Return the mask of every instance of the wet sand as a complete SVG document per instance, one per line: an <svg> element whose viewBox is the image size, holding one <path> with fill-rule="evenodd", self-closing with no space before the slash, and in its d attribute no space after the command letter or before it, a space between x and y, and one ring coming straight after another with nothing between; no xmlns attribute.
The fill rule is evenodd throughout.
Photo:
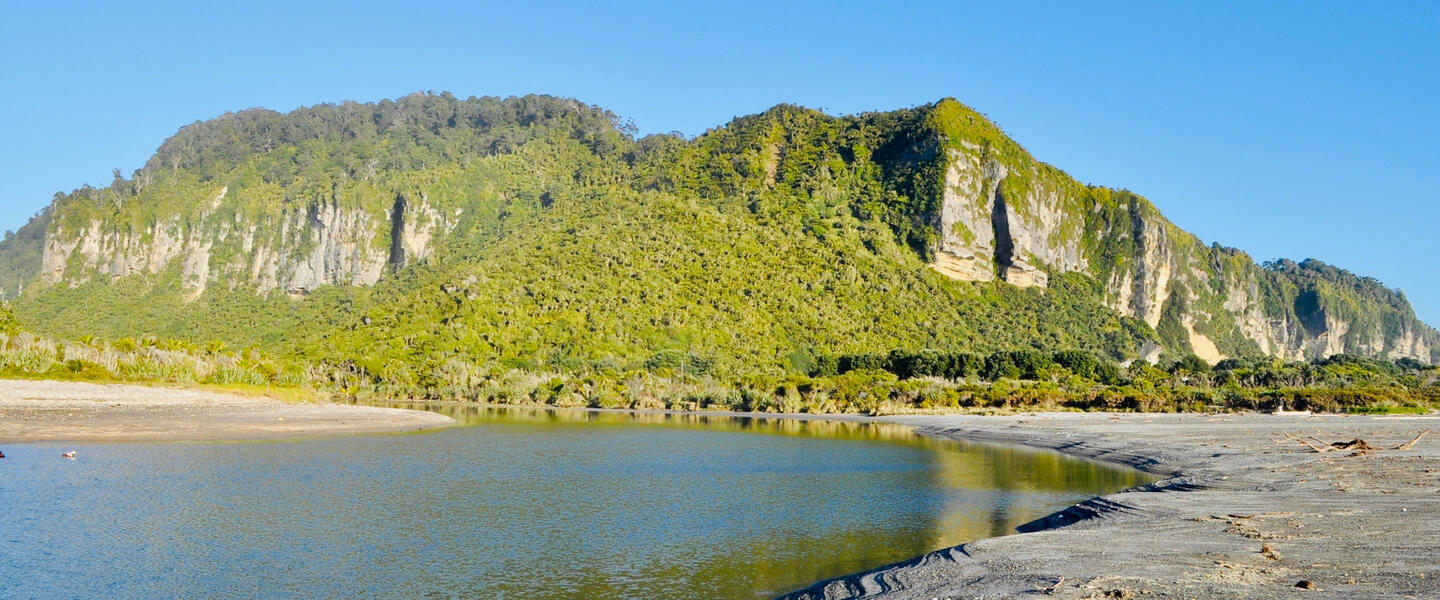
<svg viewBox="0 0 1440 600"><path fill-rule="evenodd" d="M1015 416L894 416L875 420L912 425L923 434L1040 448L1134 467L1167 477L1156 484L1087 501L1025 528L1032 532L984 540L936 552L912 561L819 584L785 597L793 599L1128 598L1440 598L1440 416L1384 417L1238 414L1204 415L1057 413ZM1310 436L1328 444L1361 439L1383 450L1357 455L1352 451L1317 452L1294 440L1277 441L1287 434ZM1428 428L1436 431L1405 450L1392 450ZM1307 581L1313 590L1295 586Z"/></svg>
<svg viewBox="0 0 1440 600"><path fill-rule="evenodd" d="M0 443L47 441L197 441L251 439L327 434L391 432L443 427L454 423L448 416L421 411L326 403L294 404L275 400L197 390L129 385L108 385L74 382L0 380Z"/></svg>

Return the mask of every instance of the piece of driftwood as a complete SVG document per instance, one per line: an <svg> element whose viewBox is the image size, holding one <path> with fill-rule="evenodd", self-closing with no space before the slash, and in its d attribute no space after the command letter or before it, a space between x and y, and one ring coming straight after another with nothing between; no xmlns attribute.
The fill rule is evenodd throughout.
<svg viewBox="0 0 1440 600"><path fill-rule="evenodd" d="M1432 431L1427 429L1427 430L1420 432L1416 437L1409 441L1392 448L1395 450L1410 450L1418 442Z"/></svg>
<svg viewBox="0 0 1440 600"><path fill-rule="evenodd" d="M1336 446L1311 438L1307 439L1290 433L1284 433L1284 437L1274 441L1278 444L1293 441L1300 443L1315 452L1320 453L1332 452L1338 449Z"/></svg>
<svg viewBox="0 0 1440 600"><path fill-rule="evenodd" d="M1409 441L1389 448L1372 446L1362 439L1355 439L1345 442L1336 442L1326 443L1313 437L1308 438L1285 432L1283 437L1274 441L1278 444L1294 441L1318 453L1324 453L1338 451L1355 451L1349 456L1357 456L1384 450L1410 450L1419 441L1429 434L1431 430L1424 430Z"/></svg>

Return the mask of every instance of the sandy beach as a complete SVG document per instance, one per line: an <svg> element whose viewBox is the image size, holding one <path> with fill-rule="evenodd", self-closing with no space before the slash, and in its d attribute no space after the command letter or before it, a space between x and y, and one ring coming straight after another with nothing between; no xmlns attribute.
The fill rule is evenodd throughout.
<svg viewBox="0 0 1440 600"><path fill-rule="evenodd" d="M1016 416L895 416L875 420L913 425L922 434L1040 448L1137 468L1166 477L1156 484L1087 501L1024 529L1032 532L978 541L877 570L821 583L785 599L1103 598L1440 598L1440 435L1428 435L1406 449L1396 449L1428 429L1440 434L1440 416L1210 415L1061 413ZM1286 434L1329 444L1360 439L1378 450L1362 453L1351 450L1317 451Z"/></svg>
<svg viewBox="0 0 1440 600"><path fill-rule="evenodd" d="M294 404L277 400L186 389L48 381L0 380L0 443L47 441L194 441L248 439L342 433L394 432L446 426L454 422L447 416L421 411L326 403Z"/></svg>

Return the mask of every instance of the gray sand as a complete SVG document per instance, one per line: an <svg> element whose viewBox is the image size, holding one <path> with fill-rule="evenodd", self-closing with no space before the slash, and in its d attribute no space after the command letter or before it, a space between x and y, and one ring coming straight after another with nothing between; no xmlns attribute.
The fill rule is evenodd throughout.
<svg viewBox="0 0 1440 600"><path fill-rule="evenodd" d="M320 434L403 431L451 425L452 418L429 412L327 403L293 404L274 400L194 390L126 385L104 385L75 382L0 380L0 442L145 440L150 441L189 441L247 439Z"/></svg>
<svg viewBox="0 0 1440 600"><path fill-rule="evenodd" d="M923 434L1034 447L1130 466L1168 477L1156 484L1087 501L1033 525L1037 531L975 542L867 573L821 583L785 598L800 599L882 598L886 599L975 598L1440 598L1440 416L1389 417L1233 414L1229 415L1096 414L1058 413L1020 416L896 416L876 420L912 425ZM1286 433L1309 435L1328 443L1358 439L1389 448L1407 442L1426 429L1437 430L1406 451L1388 450L1355 456L1349 450L1318 453L1294 441L1275 443ZM1318 590L1295 587L1307 580Z"/></svg>

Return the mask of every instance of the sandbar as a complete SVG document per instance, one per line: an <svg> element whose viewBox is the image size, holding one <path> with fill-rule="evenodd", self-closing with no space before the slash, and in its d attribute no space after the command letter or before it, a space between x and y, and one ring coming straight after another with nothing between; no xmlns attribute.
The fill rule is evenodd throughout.
<svg viewBox="0 0 1440 600"><path fill-rule="evenodd" d="M256 439L327 434L397 432L448 426L455 422L450 417L423 411L328 403L290 403L272 399L194 389L52 381L0 380L0 443L55 441L200 441Z"/></svg>

